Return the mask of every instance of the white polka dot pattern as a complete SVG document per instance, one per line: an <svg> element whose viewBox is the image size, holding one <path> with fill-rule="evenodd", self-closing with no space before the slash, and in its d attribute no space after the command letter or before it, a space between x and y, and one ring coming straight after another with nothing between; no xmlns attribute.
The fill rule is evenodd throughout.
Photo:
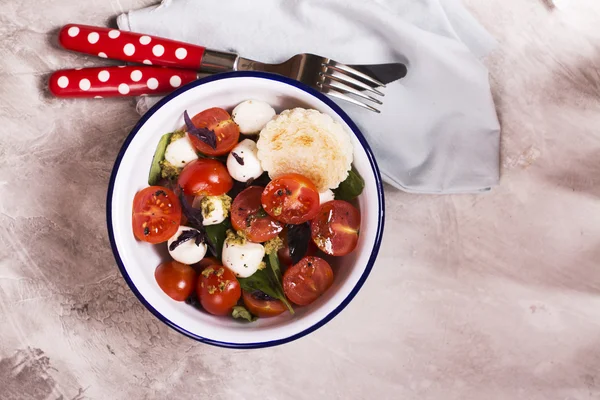
<svg viewBox="0 0 600 400"><path fill-rule="evenodd" d="M177 59L182 60L187 56L187 50L184 48L178 48L175 52Z"/></svg>
<svg viewBox="0 0 600 400"><path fill-rule="evenodd" d="M127 84L123 83L118 85L118 92L124 95L128 94L130 90L129 86Z"/></svg>
<svg viewBox="0 0 600 400"><path fill-rule="evenodd" d="M179 87L181 84L181 79L179 76L175 75L171 77L169 81L170 85L175 88Z"/></svg>
<svg viewBox="0 0 600 400"><path fill-rule="evenodd" d="M84 91L90 90L91 84L89 80L90 79L81 79L79 83L79 88Z"/></svg>
<svg viewBox="0 0 600 400"><path fill-rule="evenodd" d="M65 76L62 76L58 78L57 83L60 88L65 88L67 87L69 83L69 79Z"/></svg>
<svg viewBox="0 0 600 400"><path fill-rule="evenodd" d="M128 56L132 56L135 52L135 47L133 44L129 43L125 45L123 49L124 54Z"/></svg>
<svg viewBox="0 0 600 400"><path fill-rule="evenodd" d="M145 45L149 44L151 42L151 38L149 36L145 35L144 35L139 38L139 40L140 44Z"/></svg>
<svg viewBox="0 0 600 400"><path fill-rule="evenodd" d="M110 77L110 73L106 70L103 70L98 73L98 79L102 82L106 82L108 81Z"/></svg>
<svg viewBox="0 0 600 400"><path fill-rule="evenodd" d="M152 90L154 90L158 88L158 80L154 78L149 78L147 82L147 87Z"/></svg>
<svg viewBox="0 0 600 400"><path fill-rule="evenodd" d="M74 26L73 26L68 29L68 35L71 37L75 37L79 34L80 30L78 27Z"/></svg>
<svg viewBox="0 0 600 400"><path fill-rule="evenodd" d="M139 70L135 70L131 72L130 76L131 80L135 82L139 82L142 78L142 72Z"/></svg>
<svg viewBox="0 0 600 400"><path fill-rule="evenodd" d="M98 41L100 36L99 35L97 32L93 32L89 33L87 38L89 43L92 44L96 44Z"/></svg>
<svg viewBox="0 0 600 400"><path fill-rule="evenodd" d="M153 45L152 52L155 56L160 57L163 55L165 51L164 46L158 44L154 46Z"/></svg>
<svg viewBox="0 0 600 400"><path fill-rule="evenodd" d="M120 35L120 31L116 30L110 30L108 34L108 37L112 39L115 39L119 37Z"/></svg>
<svg viewBox="0 0 600 400"><path fill-rule="evenodd" d="M143 59L143 64L150 65L152 65L152 62L149 60L145 59L144 61Z"/></svg>
<svg viewBox="0 0 600 400"><path fill-rule="evenodd" d="M99 51L98 56L102 58L107 58L107 57L106 53L102 52L100 52Z"/></svg>

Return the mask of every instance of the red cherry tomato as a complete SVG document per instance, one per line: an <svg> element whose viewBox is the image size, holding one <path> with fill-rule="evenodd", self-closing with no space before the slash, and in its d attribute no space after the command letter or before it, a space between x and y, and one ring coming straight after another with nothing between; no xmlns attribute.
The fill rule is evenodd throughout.
<svg viewBox="0 0 600 400"><path fill-rule="evenodd" d="M155 271L155 278L159 286L163 291L163 292L176 301L184 301L193 292L196 282L196 274L193 268L188 265L180 263L176 261L170 261L159 265Z"/></svg>
<svg viewBox="0 0 600 400"><path fill-rule="evenodd" d="M241 296L241 289L240 285L232 271L221 265L210 265L203 270L200 275L197 286L197 293L202 306L209 313L215 315L225 315L230 314L232 309L237 303Z"/></svg>
<svg viewBox="0 0 600 400"><path fill-rule="evenodd" d="M315 216L319 209L319 193L314 184L307 178L299 174L292 173L284 175L273 180L267 185L262 194L261 200L264 210L270 215L277 220L289 224L299 224L310 220Z"/></svg>
<svg viewBox="0 0 600 400"><path fill-rule="evenodd" d="M226 110L219 108L210 108L199 113L192 118L192 123L199 128L206 128L214 131L217 138L217 145L215 149L194 136L189 134L188 135L192 143L197 150L202 153L211 156L225 155L232 150L238 142L240 133L239 127L233 120Z"/></svg>
<svg viewBox="0 0 600 400"><path fill-rule="evenodd" d="M134 197L133 204L132 221L133 231L136 238L140 240L155 244L165 242L175 234L180 224L182 214L180 205L176 195L170 189L159 186L150 186L138 192Z"/></svg>
<svg viewBox="0 0 600 400"><path fill-rule="evenodd" d="M298 305L307 305L313 302L325 292L333 284L333 272L329 264L324 260L318 257L310 256L304 258L298 263L288 269L283 276L283 285L284 293L289 300Z"/></svg>
<svg viewBox="0 0 600 400"><path fill-rule="evenodd" d="M251 292L242 291L242 298L247 308L252 314L261 318L273 317L282 313L286 310L286 306L279 300L270 298L262 293L258 292L250 293Z"/></svg>
<svg viewBox="0 0 600 400"><path fill-rule="evenodd" d="M196 264L200 271L204 270L207 267L213 265L220 265L221 263L214 257L204 257L200 262Z"/></svg>
<svg viewBox="0 0 600 400"><path fill-rule="evenodd" d="M231 209L231 218L232 226L238 231L243 231L249 241L260 243L276 237L283 228L283 224L275 220L261 209L261 195L264 188L257 186L251 186L238 194L233 201Z"/></svg>
<svg viewBox="0 0 600 400"><path fill-rule="evenodd" d="M233 186L233 181L226 168L221 162L213 159L199 159L193 161L184 167L179 176L178 181L178 185L182 187L184 191L187 195L203 195L218 196L227 193Z"/></svg>
<svg viewBox="0 0 600 400"><path fill-rule="evenodd" d="M278 250L278 256L281 263L285 266L290 266L294 263L291 258L289 246L288 241L288 229L286 226L281 232L280 236L283 242L283 247ZM317 247L311 239L309 239L308 248L306 254L303 256L314 256L317 251Z"/></svg>
<svg viewBox="0 0 600 400"><path fill-rule="evenodd" d="M315 218L311 222L311 235L313 240L320 250L330 255L338 256L342 256L347 254L354 250L357 244L360 226L360 213L355 207L346 201L339 200L335 200L323 204Z"/></svg>

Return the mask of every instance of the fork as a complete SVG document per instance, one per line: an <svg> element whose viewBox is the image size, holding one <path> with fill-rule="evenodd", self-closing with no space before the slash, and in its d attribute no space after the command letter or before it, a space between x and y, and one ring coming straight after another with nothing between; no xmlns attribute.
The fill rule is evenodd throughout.
<svg viewBox="0 0 600 400"><path fill-rule="evenodd" d="M158 37L108 28L74 24L68 24L62 28L59 34L59 40L63 48L101 57L156 66L186 69L206 73L215 73L229 71L259 71L279 74L299 81L327 95L344 100L378 113L381 112L371 104L380 105L384 103L376 96L385 96L378 88L385 88L383 83L356 69L328 58L308 53L298 54L279 64L268 64L244 58L235 53L211 50L204 47ZM81 90L89 90L92 86L90 79L84 79L84 85L79 84ZM57 83L59 89L65 89L68 84L65 80ZM171 86L176 87L181 84L181 79L175 79Z"/></svg>

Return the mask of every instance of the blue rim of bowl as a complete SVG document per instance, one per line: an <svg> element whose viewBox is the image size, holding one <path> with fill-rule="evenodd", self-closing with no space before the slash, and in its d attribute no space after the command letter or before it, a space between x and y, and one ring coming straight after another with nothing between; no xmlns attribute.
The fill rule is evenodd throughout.
<svg viewBox="0 0 600 400"><path fill-rule="evenodd" d="M284 344L300 338L314 331L327 323L343 310L361 289L372 269L380 248L384 226L384 203L383 186L380 172L371 149L360 130L347 114L334 102L323 94L297 81L275 74L260 72L227 72L203 78L186 85L166 96L145 113L131 131L125 140L118 154L111 173L108 189L106 208L108 234L112 251L120 271L127 284L138 299L152 314L168 326L182 334L200 342L220 347L241 349L264 348ZM147 120L164 105L174 98L191 89L207 83L225 79L245 77L261 78L281 82L295 87L319 99L333 109L351 129L360 142L366 153L375 176L378 198L378 225L374 245L365 270L354 287L344 300L332 311L322 319L310 327L300 332L284 338L265 342L241 343L224 342L199 336L175 324L155 309L139 292L129 276L119 254L115 240L112 224L112 202L115 180L123 157L130 143Z"/></svg>

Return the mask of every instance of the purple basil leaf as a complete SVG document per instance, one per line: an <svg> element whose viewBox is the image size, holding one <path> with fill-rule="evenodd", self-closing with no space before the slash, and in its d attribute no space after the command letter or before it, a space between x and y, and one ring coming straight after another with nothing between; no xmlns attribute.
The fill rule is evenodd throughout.
<svg viewBox="0 0 600 400"><path fill-rule="evenodd" d="M209 129L205 128L199 128L195 126L191 120L186 110L185 109L184 114L184 119L188 133L210 146L212 149L216 149L217 145L217 138L215 132Z"/></svg>
<svg viewBox="0 0 600 400"><path fill-rule="evenodd" d="M311 239L310 225L308 222L296 225L287 225L287 238L290 256L293 264L297 264L306 254L308 250L309 242Z"/></svg>
<svg viewBox="0 0 600 400"><path fill-rule="evenodd" d="M231 152L232 155L236 160L239 164L243 166L244 164L244 159L236 153L235 152Z"/></svg>
<svg viewBox="0 0 600 400"><path fill-rule="evenodd" d="M200 209L193 208L189 203L185 197L184 192L182 187L180 186L178 191L180 195L178 195L182 210L183 214L188 220L187 224L191 227L199 231L198 237L195 237L197 245L199 242L205 243L213 254L216 254L216 248L213 242L209 238L206 232L206 230L203 224L203 217L202 213Z"/></svg>
<svg viewBox="0 0 600 400"><path fill-rule="evenodd" d="M184 231L178 236L176 240L172 242L169 246L169 250L172 251L176 249L180 245L190 240L195 240L195 243L198 247L202 242L202 233L194 229Z"/></svg>

